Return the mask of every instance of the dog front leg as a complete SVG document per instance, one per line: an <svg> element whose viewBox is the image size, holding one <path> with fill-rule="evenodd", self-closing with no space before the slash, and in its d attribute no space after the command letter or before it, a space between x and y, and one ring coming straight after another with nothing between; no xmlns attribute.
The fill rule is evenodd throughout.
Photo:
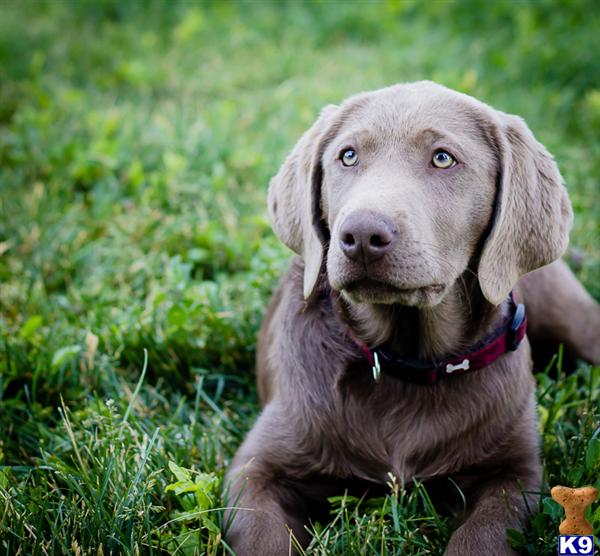
<svg viewBox="0 0 600 556"><path fill-rule="evenodd" d="M527 517L527 505L517 484L513 482L499 480L481 486L474 506L461 526L455 531L451 537L445 553L446 556L461 556L481 554L493 554L499 556L512 556L518 554L509 545L506 532L507 528L521 529Z"/></svg>
<svg viewBox="0 0 600 556"><path fill-rule="evenodd" d="M292 539L292 534L298 543L306 542L303 521L300 516L294 514L283 507L279 499L280 495L274 487L266 483L262 478L250 472L240 480L233 483L228 500L228 512L225 519L225 540L238 556L253 556L257 555L272 556L282 556L296 553L295 544Z"/></svg>
<svg viewBox="0 0 600 556"><path fill-rule="evenodd" d="M282 556L296 553L295 544L305 545L310 539L304 525L308 517L304 513L304 504L299 494L286 483L281 470L291 467L289 459L294 450L290 444L293 436L282 431L285 421L276 417L272 407L267 407L239 450L227 474L226 483L229 489L227 495L227 511L224 524L224 538L238 556Z"/></svg>

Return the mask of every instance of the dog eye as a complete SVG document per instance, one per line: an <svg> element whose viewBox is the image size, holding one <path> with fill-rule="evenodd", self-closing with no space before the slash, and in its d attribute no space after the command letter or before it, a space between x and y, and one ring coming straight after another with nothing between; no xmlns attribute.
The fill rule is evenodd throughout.
<svg viewBox="0 0 600 556"><path fill-rule="evenodd" d="M357 164L358 160L358 156L355 150L351 148L346 148L341 151L339 157L342 162L343 166L353 166Z"/></svg>
<svg viewBox="0 0 600 556"><path fill-rule="evenodd" d="M456 165L456 161L446 150L438 149L434 154L432 160L432 164L436 167L442 169L447 169L452 167Z"/></svg>

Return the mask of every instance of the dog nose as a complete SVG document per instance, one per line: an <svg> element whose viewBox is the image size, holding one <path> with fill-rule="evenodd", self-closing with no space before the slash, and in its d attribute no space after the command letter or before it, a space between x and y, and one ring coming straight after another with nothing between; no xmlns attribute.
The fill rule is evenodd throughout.
<svg viewBox="0 0 600 556"><path fill-rule="evenodd" d="M373 262L383 257L393 246L397 232L396 228L388 218L380 214L368 211L356 211L348 216L341 226L339 234L340 246L343 252L349 259L354 261L361 260L367 263Z"/></svg>

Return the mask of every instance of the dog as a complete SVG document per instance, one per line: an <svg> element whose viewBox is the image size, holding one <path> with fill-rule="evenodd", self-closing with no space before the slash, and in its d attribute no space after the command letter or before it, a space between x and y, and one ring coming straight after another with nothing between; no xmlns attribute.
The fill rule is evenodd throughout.
<svg viewBox="0 0 600 556"><path fill-rule="evenodd" d="M288 554L294 551L290 534L303 546L311 540L305 525L323 513L327 497L351 488L358 492L374 492L394 475L408 484L415 478L435 488L436 480L451 478L466 497L466 510L446 549L446 555L514 554L506 539L506 528L520 528L527 517L526 493L540 489L541 465L530 346L527 336L560 342L577 356L592 363L600 363L600 308L560 259L567 247L573 209L555 161L519 117L500 112L471 97L430 82L416 82L351 96L338 106L325 106L316 122L298 142L269 186L268 207L275 234L297 255L274 294L261 329L257 353L257 384L263 410L228 469L229 505L240 508L227 515L230 525L224 536L239 556Z"/></svg>

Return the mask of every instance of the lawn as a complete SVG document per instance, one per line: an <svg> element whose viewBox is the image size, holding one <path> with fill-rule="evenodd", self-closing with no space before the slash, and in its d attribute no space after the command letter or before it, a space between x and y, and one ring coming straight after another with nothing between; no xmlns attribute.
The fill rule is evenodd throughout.
<svg viewBox="0 0 600 556"><path fill-rule="evenodd" d="M551 2L392 2L121 2L117 0L42 2L0 0L0 554L231 554L221 537L224 470L260 410L252 377L256 334L270 294L291 255L272 234L266 215L266 185L291 147L325 103L336 102L353 93L402 81L430 78L524 117L539 139L554 153L568 185L576 215L568 261L593 295L600 300L600 14L594 1ZM576 373L555 379L560 353L549 370L536 375L546 481L534 517L525 533L509 532L511 542L526 554L554 554L562 509L549 498L549 485L600 485L600 369L580 364ZM333 501L331 524L316 524L308 554L441 554L451 532L448 518L436 512L422 486L408 492L392 479L389 497L361 502L341 496ZM592 507L595 530L600 532L600 506Z"/></svg>

